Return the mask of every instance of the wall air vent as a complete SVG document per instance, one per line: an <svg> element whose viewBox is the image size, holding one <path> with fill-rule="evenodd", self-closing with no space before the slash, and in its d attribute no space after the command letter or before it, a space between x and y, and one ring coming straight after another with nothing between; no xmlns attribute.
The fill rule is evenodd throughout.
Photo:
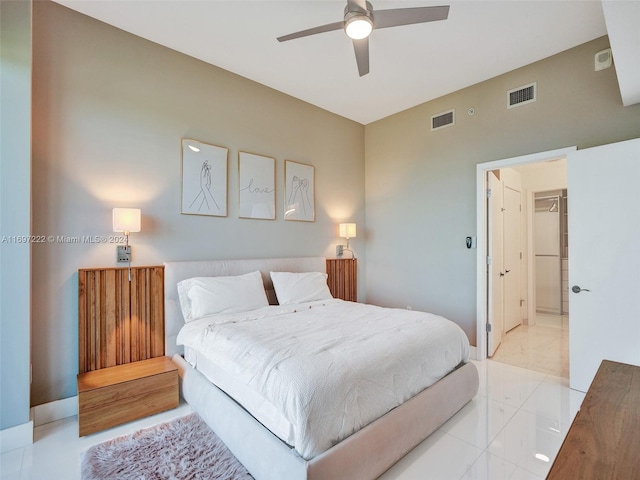
<svg viewBox="0 0 640 480"><path fill-rule="evenodd" d="M535 82L528 85L507 91L507 108L512 108L523 105L531 103L536 101L536 94L537 86L536 82Z"/></svg>
<svg viewBox="0 0 640 480"><path fill-rule="evenodd" d="M438 114L431 117L431 130L433 131L450 126L455 124L455 109L449 111Z"/></svg>

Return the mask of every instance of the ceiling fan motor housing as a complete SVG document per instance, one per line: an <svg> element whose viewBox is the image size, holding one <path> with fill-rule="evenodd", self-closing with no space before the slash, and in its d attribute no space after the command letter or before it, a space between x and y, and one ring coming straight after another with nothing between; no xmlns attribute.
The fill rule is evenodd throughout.
<svg viewBox="0 0 640 480"><path fill-rule="evenodd" d="M344 19L345 23L351 19L355 17L366 17L373 22L373 8L371 3L367 1L366 4L366 10L363 9L358 5L354 3L348 2L344 10Z"/></svg>

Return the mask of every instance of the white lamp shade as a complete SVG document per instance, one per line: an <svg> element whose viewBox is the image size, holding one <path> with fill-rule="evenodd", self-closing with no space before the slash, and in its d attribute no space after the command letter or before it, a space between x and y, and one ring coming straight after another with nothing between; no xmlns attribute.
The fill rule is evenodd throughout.
<svg viewBox="0 0 640 480"><path fill-rule="evenodd" d="M342 238L355 238L356 236L356 224L354 223L343 223L339 224L339 236Z"/></svg>
<svg viewBox="0 0 640 480"><path fill-rule="evenodd" d="M141 210L134 208L113 208L113 232L140 232L141 228Z"/></svg>

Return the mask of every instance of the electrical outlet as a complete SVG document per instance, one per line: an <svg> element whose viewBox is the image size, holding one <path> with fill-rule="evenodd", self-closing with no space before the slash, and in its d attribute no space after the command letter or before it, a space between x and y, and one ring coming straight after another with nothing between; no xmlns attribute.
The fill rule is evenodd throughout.
<svg viewBox="0 0 640 480"><path fill-rule="evenodd" d="M336 245L336 256L338 257L342 257L343 255L344 245Z"/></svg>
<svg viewBox="0 0 640 480"><path fill-rule="evenodd" d="M117 246L117 262L119 263L130 262L131 260L131 246L128 246L121 245Z"/></svg>

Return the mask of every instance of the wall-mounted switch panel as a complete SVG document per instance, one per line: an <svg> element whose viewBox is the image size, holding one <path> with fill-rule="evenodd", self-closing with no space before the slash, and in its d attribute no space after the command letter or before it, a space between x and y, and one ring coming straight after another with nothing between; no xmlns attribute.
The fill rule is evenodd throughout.
<svg viewBox="0 0 640 480"><path fill-rule="evenodd" d="M117 246L117 262L119 263L130 262L131 260L131 246L128 246L121 245Z"/></svg>

